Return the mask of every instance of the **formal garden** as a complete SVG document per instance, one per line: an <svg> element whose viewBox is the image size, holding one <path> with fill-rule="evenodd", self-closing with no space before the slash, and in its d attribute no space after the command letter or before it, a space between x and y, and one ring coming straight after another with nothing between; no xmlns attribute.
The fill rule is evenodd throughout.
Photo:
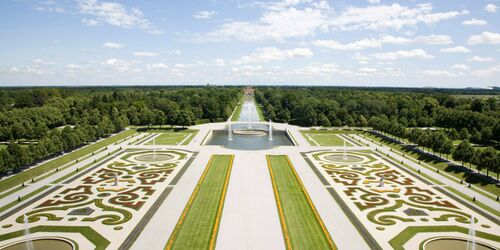
<svg viewBox="0 0 500 250"><path fill-rule="evenodd" d="M495 245L499 241L500 237L490 232L498 232L498 218L473 209L462 201L453 199L440 185L435 185L417 174L403 170L399 163L375 151L363 150L340 150L333 151L320 151L305 153L304 157L308 160L320 179L324 180L333 198L343 207L344 211L354 223L360 223L358 230L366 232L366 241L380 249L399 248L411 249L419 246L420 242L411 242L411 239L422 234L428 237L441 235L445 232L463 232L455 238L467 239L471 216L476 226L476 241L491 245Z"/></svg>
<svg viewBox="0 0 500 250"><path fill-rule="evenodd" d="M0 244L3 246L23 240L26 232L31 232L32 236L42 239L70 239L71 244L80 249L102 249L106 248L113 249L130 246L135 239L136 230L140 232L147 223L148 214L157 201L162 202L172 187L172 179L186 167L189 159L194 153L182 150L158 150L154 152L150 150L130 148L119 152L109 161L98 163L87 171L83 171L62 185L58 185L56 191L39 199L35 199L32 203L1 222L2 232L0 236Z"/></svg>

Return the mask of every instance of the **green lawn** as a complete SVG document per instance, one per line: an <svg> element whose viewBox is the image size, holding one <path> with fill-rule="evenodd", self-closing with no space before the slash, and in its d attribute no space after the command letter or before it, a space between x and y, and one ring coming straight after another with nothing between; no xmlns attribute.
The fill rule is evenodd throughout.
<svg viewBox="0 0 500 250"><path fill-rule="evenodd" d="M0 207L0 213L3 212L8 209L27 199L29 199L34 196L44 191L50 187L51 186L44 186L32 192L21 197L21 201L15 200L7 204L2 207Z"/></svg>
<svg viewBox="0 0 500 250"><path fill-rule="evenodd" d="M427 156L407 149L402 146L383 139L377 136L373 135L369 133L365 133L365 135L368 138L388 146L392 149L411 157L415 161L419 161L424 162L434 168L460 179L463 179L465 182L470 183L475 187L477 187L485 191L490 193L490 195L496 196L500 195L500 187L498 187L493 183L486 182L484 178L480 178L475 174L471 174L468 172L464 172L462 168L458 167L449 166L444 162L439 161L433 158ZM444 175L442 176L448 177Z"/></svg>
<svg viewBox="0 0 500 250"><path fill-rule="evenodd" d="M267 156L268 163L276 199L286 245L288 249L337 249L310 199L306 191L292 166L287 156L283 155L277 156Z"/></svg>
<svg viewBox="0 0 500 250"><path fill-rule="evenodd" d="M262 106L261 105L256 103L256 107L257 113L259 117L260 122L261 121L265 121L265 118L262 110Z"/></svg>
<svg viewBox="0 0 500 250"><path fill-rule="evenodd" d="M239 118L242 110L242 108L246 98L247 98L246 95L242 95L239 101L239 102L236 107L231 118L231 121L238 121Z"/></svg>
<svg viewBox="0 0 500 250"><path fill-rule="evenodd" d="M211 249L215 248L215 244L226 191L232 166L233 159L233 155L214 155L209 162L179 220L167 244L166 249Z"/></svg>
<svg viewBox="0 0 500 250"><path fill-rule="evenodd" d="M183 142L182 145L187 145L197 133L199 131L197 130L181 130L183 131L173 132L160 131L161 135L157 137L156 137L155 141L157 145L177 145L182 142ZM153 140L151 140L145 145L153 145ZM186 139L184 142L182 140Z"/></svg>
<svg viewBox="0 0 500 250"><path fill-rule="evenodd" d="M241 101L239 101L241 102L237 105L235 110L231 118L231 121L238 121L242 110L243 104L245 102Z"/></svg>
<svg viewBox="0 0 500 250"><path fill-rule="evenodd" d="M63 165L73 161L84 156L125 138L135 133L135 130L130 129L123 132L119 134L105 139L60 157L36 167L20 173L16 174L16 175L2 181L0 181L0 190L6 190L22 184L20 183L29 181L33 178L51 171ZM37 180L41 180L38 177Z"/></svg>
<svg viewBox="0 0 500 250"><path fill-rule="evenodd" d="M312 146L343 146L344 144L344 140L338 136L337 137L338 134L347 133L352 133L351 131L329 130L300 130L301 133ZM348 141L346 141L346 146L354 146Z"/></svg>

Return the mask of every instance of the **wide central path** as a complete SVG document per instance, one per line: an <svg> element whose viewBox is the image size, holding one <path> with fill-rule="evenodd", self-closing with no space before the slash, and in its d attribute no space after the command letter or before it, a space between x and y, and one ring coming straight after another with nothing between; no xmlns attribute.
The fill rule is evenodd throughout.
<svg viewBox="0 0 500 250"><path fill-rule="evenodd" d="M218 249L284 249L285 247L271 181L264 152L260 153L253 151L239 151L235 156L220 226L216 245Z"/></svg>

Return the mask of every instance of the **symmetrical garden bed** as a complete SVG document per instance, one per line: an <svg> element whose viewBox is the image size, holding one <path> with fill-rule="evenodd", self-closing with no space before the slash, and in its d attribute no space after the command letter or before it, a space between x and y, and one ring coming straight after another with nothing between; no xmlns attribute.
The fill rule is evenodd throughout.
<svg viewBox="0 0 500 250"><path fill-rule="evenodd" d="M499 225L452 199L442 192L442 188L434 186L398 168L396 163L374 152L360 151L349 151L346 155L341 151L316 151L304 154L305 158L311 163L313 168L337 202L346 209L351 210L345 213L350 216L353 222L357 221L361 223L364 230L370 234L368 238L375 239L378 244L375 248L389 249L394 247L392 238L401 238L406 229L413 228L420 232L426 232L426 228L432 228L438 226L451 226L469 228L471 215L475 216L476 231L484 241L499 242L500 237L496 236L500 231ZM374 242L368 239L369 244ZM446 231L441 235L447 235Z"/></svg>
<svg viewBox="0 0 500 250"><path fill-rule="evenodd" d="M157 151L155 157L150 150L135 150L129 149L119 153L111 160L91 168L89 172L85 173L58 190L59 191L37 201L1 222L1 225L12 224L9 228L3 229L0 238L5 241L9 240L1 236L24 228L25 215L30 229L42 226L54 226L63 228L72 227L90 227L98 234L109 241L109 247L116 250L122 243L126 241L127 237L144 215L165 190L169 188L169 183L194 153L181 150ZM0 241L0 245L4 245L2 241Z"/></svg>

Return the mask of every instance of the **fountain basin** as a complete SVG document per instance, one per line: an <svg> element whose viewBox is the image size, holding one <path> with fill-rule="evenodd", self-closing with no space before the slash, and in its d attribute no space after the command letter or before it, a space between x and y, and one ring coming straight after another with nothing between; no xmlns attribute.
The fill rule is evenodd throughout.
<svg viewBox="0 0 500 250"><path fill-rule="evenodd" d="M33 249L42 249L63 250L71 250L75 249L74 244L68 240L63 238L53 237L55 238L37 238L30 240ZM22 241L13 243L6 246L0 247L0 250L24 250L28 249L28 241L23 239Z"/></svg>
<svg viewBox="0 0 500 250"><path fill-rule="evenodd" d="M286 131L278 130L273 130L273 140L269 140L267 132L257 129L257 131L260 131L264 134L239 134L234 132L232 136L232 140L229 140L227 130L213 130L203 144L204 145L217 145L228 148L232 149L245 150L261 150L270 149L279 146L295 146Z"/></svg>
<svg viewBox="0 0 500 250"><path fill-rule="evenodd" d="M356 156L349 154L344 155L340 153L336 154L333 154L325 156L325 159L331 161L337 162L354 163L358 163L363 161L364 160L362 157Z"/></svg>
<svg viewBox="0 0 500 250"><path fill-rule="evenodd" d="M241 129L237 130L232 130L233 134L240 135L250 135L259 136L263 136L267 135L266 131L254 129Z"/></svg>
<svg viewBox="0 0 500 250"><path fill-rule="evenodd" d="M423 250L439 250L446 249L467 250L467 239L463 238L447 237L439 237L437 238L433 238L426 241L423 245ZM475 244L475 250L495 250L499 248L489 245L485 243L476 241ZM468 248L471 249L471 243Z"/></svg>
<svg viewBox="0 0 500 250"><path fill-rule="evenodd" d="M150 154L145 154L136 156L134 159L138 161L147 162L153 162L166 161L170 160L174 158L172 155L160 153L154 154L148 153Z"/></svg>

